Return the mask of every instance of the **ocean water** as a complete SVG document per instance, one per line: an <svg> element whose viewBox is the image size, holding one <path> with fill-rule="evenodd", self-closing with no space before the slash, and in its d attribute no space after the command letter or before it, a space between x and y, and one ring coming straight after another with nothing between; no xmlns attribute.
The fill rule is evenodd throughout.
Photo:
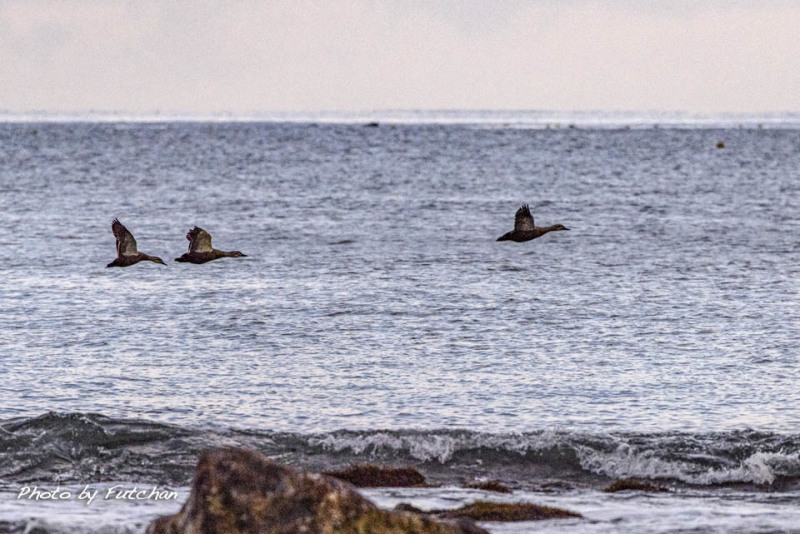
<svg viewBox="0 0 800 534"><path fill-rule="evenodd" d="M631 116L577 123L509 116L458 121L457 113L448 120L390 121L375 127L343 121L0 122L0 531L22 532L36 524L48 532L140 532L151 518L177 510L190 483L197 452L212 446L250 446L287 463L321 471L361 461L417 466L441 489L365 491L383 507L407 501L424 508L455 506L478 497L529 501L575 509L587 519L532 525L486 525L494 532L767 532L800 530L800 128L793 115L735 125L728 120L674 121L665 126ZM108 487L115 484L172 487L182 498L166 502L47 502L16 499L22 487ZM116 252L109 222L116 216L136 237L140 250L166 259L168 266L144 263L123 269L106 269ZM195 266L171 261L187 250L186 231L195 224L211 232L215 247L249 255ZM529 202L538 225L563 224L571 229L524 243L494 241L513 227L514 211ZM601 490L617 477L642 477L671 490L660 494L605 494ZM458 486L479 479L501 479L516 490L512 496L492 496Z"/></svg>

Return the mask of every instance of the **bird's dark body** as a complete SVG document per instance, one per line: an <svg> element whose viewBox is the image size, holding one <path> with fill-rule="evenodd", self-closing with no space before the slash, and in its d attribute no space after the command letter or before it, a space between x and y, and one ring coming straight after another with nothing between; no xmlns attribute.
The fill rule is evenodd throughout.
<svg viewBox="0 0 800 534"><path fill-rule="evenodd" d="M550 228L538 228L534 231L526 232L520 232L512 231L505 234L497 239L497 241L502 241L509 240L517 242L523 242L531 240L536 238L550 231Z"/></svg>
<svg viewBox="0 0 800 534"><path fill-rule="evenodd" d="M152 261L156 263L163 263L160 259L143 253L139 253L134 256L123 256L117 258L107 265L107 267L127 267L133 265L142 261Z"/></svg>
<svg viewBox="0 0 800 534"><path fill-rule="evenodd" d="M522 242L534 239L539 236L532 232L517 232L511 231L498 238L497 241L502 241L509 240L517 242Z"/></svg>
<svg viewBox="0 0 800 534"><path fill-rule="evenodd" d="M136 241L132 234L116 218L112 222L112 231L116 239L117 258L107 265L107 267L127 267L143 261L151 261L159 264L166 265L161 258L149 255L138 251Z"/></svg>
<svg viewBox="0 0 800 534"><path fill-rule="evenodd" d="M502 241L509 240L517 242L525 242L540 237L548 232L555 231L570 230L560 224L547 227L539 227L535 226L533 217L531 213L528 205L523 205L517 211L515 217L515 228L498 238L497 241Z"/></svg>
<svg viewBox="0 0 800 534"><path fill-rule="evenodd" d="M226 252L215 249L209 252L188 252L175 259L176 262L187 262L197 264L201 264L218 259L226 257L246 257L246 255L237 251Z"/></svg>
<svg viewBox="0 0 800 534"><path fill-rule="evenodd" d="M246 255L238 251L225 251L214 249L211 245L212 239L209 233L201 228L195 226L188 232L186 236L190 243L188 252L175 259L176 262L187 262L197 264L201 264L218 259L226 257L246 257Z"/></svg>

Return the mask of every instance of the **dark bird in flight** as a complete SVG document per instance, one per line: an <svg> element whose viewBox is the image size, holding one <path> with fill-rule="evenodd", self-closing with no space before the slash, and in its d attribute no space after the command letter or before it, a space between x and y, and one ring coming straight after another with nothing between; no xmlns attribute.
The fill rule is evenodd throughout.
<svg viewBox="0 0 800 534"><path fill-rule="evenodd" d="M246 257L246 255L238 251L232 251L228 252L215 249L212 246L212 239L210 234L204 230L195 226L187 233L186 237L190 242L188 252L174 260L178 262L187 262L199 264L225 257Z"/></svg>
<svg viewBox="0 0 800 534"><path fill-rule="evenodd" d="M517 242L523 242L537 238L551 231L570 230L560 224L547 227L539 227L535 226L533 217L527 204L525 204L518 209L515 216L515 223L514 230L507 233L498 238L497 241L511 240Z"/></svg>
<svg viewBox="0 0 800 534"><path fill-rule="evenodd" d="M116 239L117 258L107 265L107 267L126 267L137 263L144 260L152 261L159 264L166 265L162 259L144 253L138 252L136 240L123 224L115 218L112 223L112 231Z"/></svg>

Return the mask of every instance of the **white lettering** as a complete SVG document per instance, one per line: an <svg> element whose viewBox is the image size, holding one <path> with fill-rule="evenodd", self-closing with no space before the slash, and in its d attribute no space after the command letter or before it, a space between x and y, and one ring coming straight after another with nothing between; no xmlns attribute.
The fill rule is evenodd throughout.
<svg viewBox="0 0 800 534"><path fill-rule="evenodd" d="M66 500L71 498L72 494L67 490L62 490L59 486L52 490L41 489L37 486L29 487L30 486L25 486L20 489L17 498L18 500L24 498L28 500Z"/></svg>
<svg viewBox="0 0 800 534"><path fill-rule="evenodd" d="M78 500L86 500L87 506L90 505L97 495L99 490L92 490L87 484L78 496Z"/></svg>

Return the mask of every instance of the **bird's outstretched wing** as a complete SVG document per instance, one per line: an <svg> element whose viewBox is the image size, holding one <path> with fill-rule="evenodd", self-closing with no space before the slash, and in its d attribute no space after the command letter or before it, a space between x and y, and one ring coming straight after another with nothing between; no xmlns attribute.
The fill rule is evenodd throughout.
<svg viewBox="0 0 800 534"><path fill-rule="evenodd" d="M112 231L116 239L117 257L138 255L137 245L136 241L132 234L128 231L126 227L116 219L112 220Z"/></svg>
<svg viewBox="0 0 800 534"><path fill-rule="evenodd" d="M211 238L210 234L201 228L195 226L191 229L189 231L186 236L190 242L189 247L189 252L209 252L213 251Z"/></svg>
<svg viewBox="0 0 800 534"><path fill-rule="evenodd" d="M515 224L514 231L519 232L526 232L533 231L535 227L533 217L527 204L523 204L517 211L515 217Z"/></svg>

